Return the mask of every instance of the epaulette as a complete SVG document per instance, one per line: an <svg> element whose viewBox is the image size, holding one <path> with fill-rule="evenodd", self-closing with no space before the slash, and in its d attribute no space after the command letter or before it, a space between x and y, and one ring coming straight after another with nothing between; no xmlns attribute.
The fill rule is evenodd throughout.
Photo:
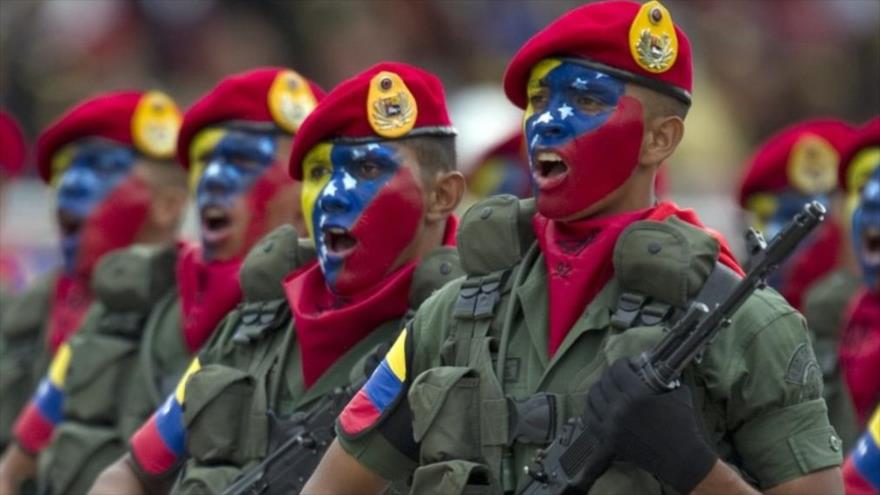
<svg viewBox="0 0 880 495"><path fill-rule="evenodd" d="M315 258L315 249L312 240L299 238L298 233L291 225L284 225L275 229L267 235L250 250L243 263L239 273L242 292L245 301L264 301L284 298L282 283L285 277L293 271L307 264Z"/></svg>
<svg viewBox="0 0 880 495"><path fill-rule="evenodd" d="M470 276L481 276L509 269L519 262L535 239L531 224L531 219L535 212L535 203L533 199L521 200L511 195L492 196L470 207L462 218L457 236L459 253L462 269Z"/></svg>
<svg viewBox="0 0 880 495"><path fill-rule="evenodd" d="M132 245L125 249L112 252L103 257L96 267L92 277L91 285L96 297L110 312L141 312L148 310L176 284L175 271L177 259L177 247L173 245L144 245Z"/></svg>

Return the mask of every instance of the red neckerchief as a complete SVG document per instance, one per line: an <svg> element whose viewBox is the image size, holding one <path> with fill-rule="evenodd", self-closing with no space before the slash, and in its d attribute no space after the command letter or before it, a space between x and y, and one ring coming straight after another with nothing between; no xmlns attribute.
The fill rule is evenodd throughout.
<svg viewBox="0 0 880 495"><path fill-rule="evenodd" d="M548 354L552 357L558 349L570 329L588 304L608 282L614 274L612 259L614 247L620 234L630 224L643 219L661 221L673 215L710 233L719 242L721 253L718 260L743 274L725 241L718 233L704 228L692 210L681 210L674 203L664 202L653 208L602 218L563 223L550 220L538 213L533 218L533 227L544 256L548 275L549 309Z"/></svg>
<svg viewBox="0 0 880 495"><path fill-rule="evenodd" d="M780 292L793 307L800 310L804 293L809 289L814 282L829 272L837 266L843 235L841 227L830 218L820 229L814 242L801 251L784 271L784 279Z"/></svg>
<svg viewBox="0 0 880 495"><path fill-rule="evenodd" d="M238 274L242 261L238 259L219 262L205 262L202 257L201 247L195 244L187 245L183 244L180 248L176 269L176 276L181 304L181 312L184 340L190 353L195 353L210 336L223 317L239 303L242 297Z"/></svg>
<svg viewBox="0 0 880 495"><path fill-rule="evenodd" d="M47 345L52 356L57 350L80 326L93 299L88 279L78 276L63 274L57 278L51 298L47 337Z"/></svg>
<svg viewBox="0 0 880 495"><path fill-rule="evenodd" d="M852 300L841 333L841 344L839 349L840 361L860 424L864 425L880 400L880 337L880 293L861 290Z"/></svg>
<svg viewBox="0 0 880 495"><path fill-rule="evenodd" d="M354 346L383 323L403 316L409 308L409 296L412 278L417 262L406 264L375 286L349 299L342 300L327 288L323 275L316 261L308 266L289 275L283 284L287 300L295 319L295 328L300 348L303 378L306 387L313 385L329 367ZM454 245L457 219L451 216L447 222L443 245Z"/></svg>

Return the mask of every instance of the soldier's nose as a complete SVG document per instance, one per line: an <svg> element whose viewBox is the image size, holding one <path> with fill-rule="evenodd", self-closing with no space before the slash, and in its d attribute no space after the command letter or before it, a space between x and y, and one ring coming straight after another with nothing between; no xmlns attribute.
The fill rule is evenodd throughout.
<svg viewBox="0 0 880 495"><path fill-rule="evenodd" d="M345 194L341 193L338 190L331 193L324 193L319 199L319 206L322 211L326 213L346 213L350 211L351 207L350 201L348 199Z"/></svg>
<svg viewBox="0 0 880 495"><path fill-rule="evenodd" d="M199 189L203 191L216 194L221 193L228 193L235 189L235 176L230 167L226 167L218 162L211 162L206 168L200 181Z"/></svg>

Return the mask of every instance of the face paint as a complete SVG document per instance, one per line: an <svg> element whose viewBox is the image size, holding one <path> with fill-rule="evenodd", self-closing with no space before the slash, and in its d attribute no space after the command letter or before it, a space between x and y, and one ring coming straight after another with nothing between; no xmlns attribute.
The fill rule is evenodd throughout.
<svg viewBox="0 0 880 495"><path fill-rule="evenodd" d="M303 160L304 181L302 199L308 230L315 242L319 260L328 288L336 294L350 296L369 288L382 280L389 272L400 255L415 238L424 210L421 185L405 165L399 151L390 145L382 143L352 144L338 144L320 143Z"/></svg>
<svg viewBox="0 0 880 495"><path fill-rule="evenodd" d="M89 273L95 261L105 253L108 246L121 247L126 244L118 245L125 239L117 238L110 225L106 225L103 215L96 216L95 212L108 210L111 197L116 201L117 195L113 193L129 176L137 155L131 148L115 144L95 142L75 145L62 151L66 162L57 181L57 213L61 234L61 245L65 271L70 274L78 273L85 274ZM139 228L143 222L143 217L134 217L128 220L131 225ZM91 240L100 235L108 236L106 242L96 243ZM89 240L84 242L86 236Z"/></svg>
<svg viewBox="0 0 880 495"><path fill-rule="evenodd" d="M201 238L206 260L225 260L242 256L272 227L267 220L267 210L278 192L292 184L276 155L278 150L277 136L274 132L216 128L204 130L194 141L191 150L199 155L193 162L195 174L200 167L203 171L197 179L196 201L201 220Z"/></svg>
<svg viewBox="0 0 880 495"><path fill-rule="evenodd" d="M564 219L586 209L617 189L630 177L638 162L643 132L642 107L638 100L624 95L625 84L612 76L574 63L549 59L538 63L532 71L528 84L529 103L524 116L524 126L533 178L536 188L538 210L545 216L552 219Z"/></svg>
<svg viewBox="0 0 880 495"><path fill-rule="evenodd" d="M864 279L869 288L874 291L880 291L880 165L874 169L860 192L860 200L854 211L852 219L852 227L853 244Z"/></svg>

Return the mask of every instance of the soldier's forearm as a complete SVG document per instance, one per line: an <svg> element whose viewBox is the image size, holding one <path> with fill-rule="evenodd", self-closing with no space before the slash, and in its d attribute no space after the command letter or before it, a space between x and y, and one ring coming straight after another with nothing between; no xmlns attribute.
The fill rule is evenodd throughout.
<svg viewBox="0 0 880 495"><path fill-rule="evenodd" d="M36 469L36 458L28 453L20 447L13 443L8 447L0 459L0 494L7 495L7 494L14 495L18 493L21 483L35 475Z"/></svg>
<svg viewBox="0 0 880 495"><path fill-rule="evenodd" d="M89 492L89 495L106 495L120 493L126 493L132 495L147 495L147 491L133 470L123 458L121 458L104 470L98 477Z"/></svg>
<svg viewBox="0 0 880 495"><path fill-rule="evenodd" d="M732 469L719 459L709 473L693 490L692 495L759 495L759 493L744 480Z"/></svg>

